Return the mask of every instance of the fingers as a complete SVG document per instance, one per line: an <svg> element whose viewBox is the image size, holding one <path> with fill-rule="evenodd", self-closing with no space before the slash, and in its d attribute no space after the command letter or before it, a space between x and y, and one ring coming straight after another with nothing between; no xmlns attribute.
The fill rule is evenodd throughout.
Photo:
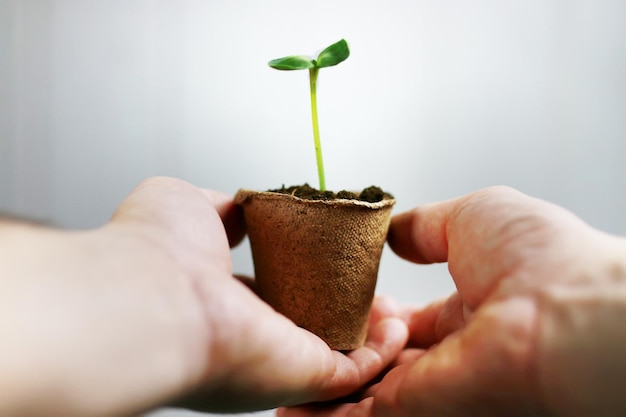
<svg viewBox="0 0 626 417"><path fill-rule="evenodd" d="M355 397L356 401L350 401L353 396L323 403L315 403L286 408L282 408L277 411L277 417L360 417L373 416L372 408L377 389L380 384L374 384ZM427 352L420 349L405 349L397 356L392 365L395 369L395 367L413 363Z"/></svg>
<svg viewBox="0 0 626 417"><path fill-rule="evenodd" d="M134 188L117 209L113 215L113 219L122 218L135 220L139 219L153 221L161 221L165 214L175 211L179 212L187 207L183 204L187 199L187 195L195 193L192 186L184 181L166 177L153 177L142 181L139 185Z"/></svg>
<svg viewBox="0 0 626 417"><path fill-rule="evenodd" d="M333 393L329 398L334 398L351 394L365 385L375 378L391 363L406 344L408 336L408 330L405 322L399 318L399 309L395 300L385 296L376 296L373 302L369 319L369 328L368 337L363 347L350 352L347 357L352 363L351 368L343 376L347 381L351 381L352 387L348 389L337 388L343 385L340 378L333 380L331 384Z"/></svg>
<svg viewBox="0 0 626 417"><path fill-rule="evenodd" d="M368 338L364 346L345 355L339 352L333 352L337 365L333 375L328 379L322 382L322 387L318 396L314 401L324 401L348 395L366 384L373 379L388 366L401 350L408 340L408 333L406 324L398 318L389 317L381 320L373 326L368 334Z"/></svg>
<svg viewBox="0 0 626 417"><path fill-rule="evenodd" d="M385 318L392 317L399 317L400 312L399 307L395 300L389 297L385 296L377 295L374 299L371 309L369 319L369 325L372 326L379 322L381 320Z"/></svg>
<svg viewBox="0 0 626 417"><path fill-rule="evenodd" d="M152 177L141 182L124 201L113 215L113 220L131 219L163 224L175 223L175 228L179 229L183 221L198 229L198 225L213 221L214 213L211 212L213 207L221 219L231 247L239 243L245 235L245 225L241 208L233 203L232 197L216 191L201 189L185 181L179 179L166 177Z"/></svg>
<svg viewBox="0 0 626 417"><path fill-rule="evenodd" d="M246 372L225 372L223 376L216 370L213 375L219 374L218 383L212 383L179 400L176 404L197 410L238 412L266 408L332 400L352 394L378 375L390 364L406 343L408 331L404 322L397 318L383 318L372 327L364 346L346 355L337 351L331 351L323 341L305 330L298 328L283 317L271 312L278 319L273 322L256 314L258 325L251 329L247 325L245 341L254 340L251 348L240 345L229 348L228 353L236 357L229 360L242 365L224 365L223 361L218 364L226 369L245 369Z"/></svg>
<svg viewBox="0 0 626 417"><path fill-rule="evenodd" d="M525 268L546 264L539 261L556 248L565 248L580 229L582 222L564 209L530 197L508 187L490 187L453 200L418 207L411 211L399 215L392 219L389 235L389 243L392 249L403 258L419 263L448 262L449 269L460 295L472 311L506 278Z"/></svg>
<svg viewBox="0 0 626 417"><path fill-rule="evenodd" d="M437 321L441 311L445 304L446 300L440 300L430 304L423 308L405 308L401 314L407 324L409 331L409 346L413 347L428 348L439 341L436 332Z"/></svg>
<svg viewBox="0 0 626 417"><path fill-rule="evenodd" d="M403 351L383 380L366 391L365 398L355 403L338 403L316 404L279 410L278 417L367 417L376 416L411 417L473 415L487 417L540 415L541 398L536 395L535 368L533 357L535 344L533 337L536 327L536 306L528 299L515 299L493 304L476 313L476 319L466 329L452 334L430 350L410 349Z"/></svg>
<svg viewBox="0 0 626 417"><path fill-rule="evenodd" d="M260 297L258 293L258 289L256 281L253 277L247 276L246 275L234 274L234 278L238 280L240 282L252 292L256 295Z"/></svg>
<svg viewBox="0 0 626 417"><path fill-rule="evenodd" d="M515 299L492 304L480 310L467 328L449 336L439 344L422 355L414 362L408 362L393 369L379 384L375 393L374 415L407 416L415 417L438 415L444 416L463 415L497 416L504 415L536 415L539 399L535 397L534 335L536 326L536 306L528 299Z"/></svg>
<svg viewBox="0 0 626 417"><path fill-rule="evenodd" d="M446 262L448 254L448 246L446 229L449 213L454 202L445 202L432 205L421 206L407 212L394 216L391 222L388 235L388 242L393 251L404 259L417 263L431 263Z"/></svg>
<svg viewBox="0 0 626 417"><path fill-rule="evenodd" d="M234 247L242 241L246 233L245 223L243 217L243 213L242 208L234 203L232 197L226 194L216 191L203 189L204 194L208 197L220 216L224 225L227 234L230 247Z"/></svg>
<svg viewBox="0 0 626 417"><path fill-rule="evenodd" d="M412 308L406 309L401 313L409 328L409 346L426 349L439 342L449 335L464 327L469 317L469 314L458 293L455 293L446 299L434 302L424 308L416 309Z"/></svg>
<svg viewBox="0 0 626 417"><path fill-rule="evenodd" d="M367 398L357 403L349 403L334 405L322 404L324 405L308 405L299 407L285 408L278 409L276 416L279 417L373 417L372 410L373 402L373 398Z"/></svg>
<svg viewBox="0 0 626 417"><path fill-rule="evenodd" d="M382 380L386 373L397 367L413 363L426 353L428 352L428 350L415 348L405 348L396 357L392 363L383 374L379 376L375 382L360 392L355 393L355 398L362 399L369 397L375 397L378 388L380 384L380 380Z"/></svg>
<svg viewBox="0 0 626 417"><path fill-rule="evenodd" d="M504 219L526 213L529 203L533 199L509 187L496 186L483 189L464 196L442 202L429 204L417 207L412 210L395 216L392 220L389 232L389 243L392 249L400 256L408 260L418 263L432 263L448 261L449 253L449 247L468 239L468 234L473 238L482 233L486 233ZM525 205L525 209L515 210Z"/></svg>

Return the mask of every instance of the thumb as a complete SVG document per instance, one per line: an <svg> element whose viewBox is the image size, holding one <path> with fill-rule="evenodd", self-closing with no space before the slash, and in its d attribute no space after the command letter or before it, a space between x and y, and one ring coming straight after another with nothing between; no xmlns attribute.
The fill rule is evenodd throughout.
<svg viewBox="0 0 626 417"><path fill-rule="evenodd" d="M534 305L528 300L519 298L496 302L478 310L466 328L449 336L440 343L413 362L397 367L382 380L375 394L374 411L375 416L404 416L408 417L476 415L485 416L518 416L538 415L539 406L533 359Z"/></svg>
<svg viewBox="0 0 626 417"><path fill-rule="evenodd" d="M204 194L215 208L217 211L221 219L228 237L229 245L233 247L240 243L243 239L246 233L246 229L243 214L242 208L234 203L233 198L229 195L217 191L206 189L201 189Z"/></svg>

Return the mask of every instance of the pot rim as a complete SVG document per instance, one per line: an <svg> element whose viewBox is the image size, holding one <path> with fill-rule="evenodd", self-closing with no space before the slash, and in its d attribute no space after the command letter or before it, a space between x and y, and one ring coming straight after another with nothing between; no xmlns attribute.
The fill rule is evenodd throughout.
<svg viewBox="0 0 626 417"><path fill-rule="evenodd" d="M375 203L352 199L343 199L321 200L303 199L294 195L268 191L258 191L246 189L239 189L234 198L234 204L243 205L250 199L276 200L291 201L301 204L311 205L344 206L363 207L373 209L378 209L395 205L396 200L392 198L387 198Z"/></svg>

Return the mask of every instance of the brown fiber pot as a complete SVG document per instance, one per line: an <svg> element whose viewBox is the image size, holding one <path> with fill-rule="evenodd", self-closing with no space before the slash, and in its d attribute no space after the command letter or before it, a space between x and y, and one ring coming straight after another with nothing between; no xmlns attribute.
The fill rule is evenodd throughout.
<svg viewBox="0 0 626 417"><path fill-rule="evenodd" d="M368 318L375 290L380 258L387 234L391 211L396 200L389 199L374 203L346 199L330 200L307 200L286 194L240 190L235 197L236 204L242 205L252 252L257 286L260 296L276 310L304 328L319 336L334 350L351 350L362 346L366 338Z"/></svg>

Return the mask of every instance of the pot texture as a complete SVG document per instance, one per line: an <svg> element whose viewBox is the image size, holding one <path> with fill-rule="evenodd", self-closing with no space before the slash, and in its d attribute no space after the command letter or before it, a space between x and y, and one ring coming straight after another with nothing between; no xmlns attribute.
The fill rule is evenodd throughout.
<svg viewBox="0 0 626 417"><path fill-rule="evenodd" d="M240 190L235 197L236 204L242 205L253 257L257 287L261 297L276 310L290 319L296 324L318 335L334 350L351 350L362 346L366 337L368 318L375 290L380 259L389 226L391 210L396 200L388 199L374 203L346 199L328 200L308 200L285 194Z"/></svg>

